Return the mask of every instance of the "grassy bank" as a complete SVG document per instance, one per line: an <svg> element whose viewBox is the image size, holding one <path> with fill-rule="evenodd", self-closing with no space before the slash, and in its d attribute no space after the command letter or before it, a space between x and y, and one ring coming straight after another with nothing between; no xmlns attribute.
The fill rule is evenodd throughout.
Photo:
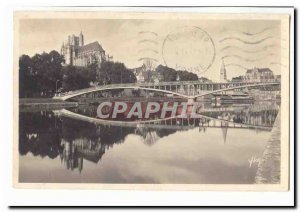
<svg viewBox="0 0 300 212"><path fill-rule="evenodd" d="M49 98L20 98L19 100L19 104L20 112L31 112L45 110L56 110L68 107L74 107L78 106L78 103L74 102L68 102L66 101Z"/></svg>
<svg viewBox="0 0 300 212"><path fill-rule="evenodd" d="M22 104L35 104L39 103L41 104L50 103L48 104L55 103L60 103L64 101L56 99L48 98L20 98L19 101L20 106Z"/></svg>

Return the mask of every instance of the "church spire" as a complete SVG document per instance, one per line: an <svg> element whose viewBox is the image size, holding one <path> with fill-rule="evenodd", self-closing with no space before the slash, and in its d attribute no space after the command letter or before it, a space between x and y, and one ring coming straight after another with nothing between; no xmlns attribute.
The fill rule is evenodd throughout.
<svg viewBox="0 0 300 212"><path fill-rule="evenodd" d="M220 72L220 82L222 83L227 82L227 77L226 70L223 58L222 61Z"/></svg>

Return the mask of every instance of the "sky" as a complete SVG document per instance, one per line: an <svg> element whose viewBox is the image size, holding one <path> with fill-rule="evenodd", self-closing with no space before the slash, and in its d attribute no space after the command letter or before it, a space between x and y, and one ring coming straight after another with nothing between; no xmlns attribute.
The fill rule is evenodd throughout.
<svg viewBox="0 0 300 212"><path fill-rule="evenodd" d="M208 19L204 20L198 19L175 19L170 20L166 19L55 19L24 19L20 20L19 35L19 55L26 54L32 56L37 53L48 52L52 50L60 51L62 44L67 38L67 36L73 34L78 35L82 31L84 38L85 44L97 41L101 44L106 53L113 57L114 61L122 62L129 68L135 68L142 65L144 58L151 58L156 65L162 64L174 68L192 71L200 77L203 76L213 80L219 80L220 76L220 68L223 60L226 67L227 73L227 78L230 79L235 76L244 75L246 70L254 67L263 68L269 67L276 74L280 74L281 70L289 64L281 64L281 53L287 40L281 37L281 20L218 20Z"/></svg>

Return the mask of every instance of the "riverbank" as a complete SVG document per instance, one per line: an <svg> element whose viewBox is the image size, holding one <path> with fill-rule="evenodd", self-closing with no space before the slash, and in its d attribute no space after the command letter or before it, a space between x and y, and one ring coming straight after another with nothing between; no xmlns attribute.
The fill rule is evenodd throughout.
<svg viewBox="0 0 300 212"><path fill-rule="evenodd" d="M280 109L276 119L266 148L263 153L262 159L260 160L258 168L255 179L255 183L260 184L275 184L280 183L280 172L281 144L281 128Z"/></svg>

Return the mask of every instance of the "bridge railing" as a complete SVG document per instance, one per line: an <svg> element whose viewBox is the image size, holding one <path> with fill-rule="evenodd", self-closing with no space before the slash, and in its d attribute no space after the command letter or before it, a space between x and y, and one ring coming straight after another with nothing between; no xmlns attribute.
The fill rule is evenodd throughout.
<svg viewBox="0 0 300 212"><path fill-rule="evenodd" d="M113 84L103 85L95 86L87 88L81 89L78 90L65 92L60 94L59 96L63 96L72 95L77 93L81 93L83 92L96 90L100 88L106 88L123 87L129 87L136 86L139 84L133 83L128 83L126 84Z"/></svg>
<svg viewBox="0 0 300 212"><path fill-rule="evenodd" d="M204 82L194 81L183 81L177 82L169 82L149 83L130 83L114 84L100 85L87 88L81 89L74 91L70 91L62 93L57 97L62 97L79 93L85 93L83 92L98 90L99 88L104 89L108 88L129 87L149 87L166 86L170 86L175 85L179 86L184 85L219 85L221 84L228 88L232 88L237 87L242 85L246 85L261 84L261 82L230 82L224 83L208 82L202 83ZM265 84L271 83L269 84L275 84L274 83L268 82Z"/></svg>

